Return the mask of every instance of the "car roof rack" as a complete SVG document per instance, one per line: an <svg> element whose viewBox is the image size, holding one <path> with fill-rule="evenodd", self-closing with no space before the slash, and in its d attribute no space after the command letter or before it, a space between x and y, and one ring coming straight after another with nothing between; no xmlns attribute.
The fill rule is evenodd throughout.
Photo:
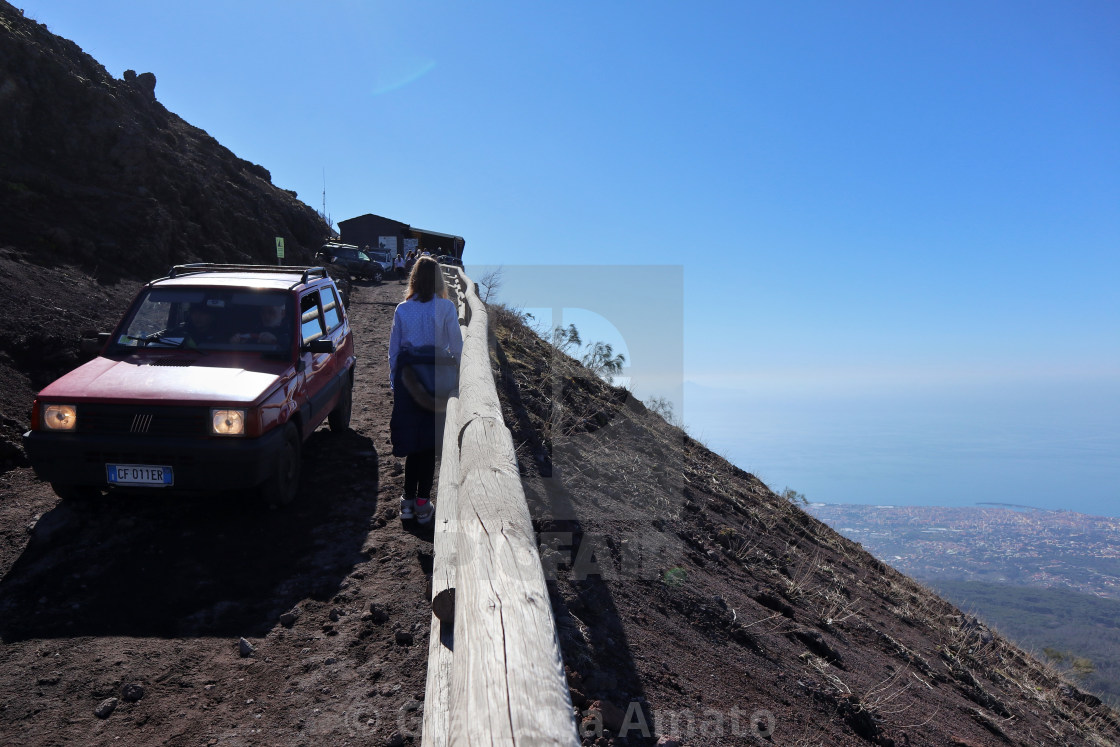
<svg viewBox="0 0 1120 747"><path fill-rule="evenodd" d="M267 265L236 264L196 263L173 266L165 279L170 279L186 275L204 272L244 271L283 274L301 273L301 280L293 286L300 284L306 284L309 280L328 276L327 270L321 266L310 267L302 266Z"/></svg>

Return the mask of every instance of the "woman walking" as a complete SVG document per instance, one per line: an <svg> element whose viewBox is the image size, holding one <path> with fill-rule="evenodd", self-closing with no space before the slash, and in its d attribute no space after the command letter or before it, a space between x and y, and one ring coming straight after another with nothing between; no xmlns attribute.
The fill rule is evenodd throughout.
<svg viewBox="0 0 1120 747"><path fill-rule="evenodd" d="M444 414L448 394L457 384L458 364L463 344L455 304L449 300L438 263L434 259L422 257L417 260L410 274L405 300L396 307L389 342L390 383L395 402L390 425L394 456L405 456L405 487L400 502L401 520L415 519L421 524L429 523L434 515L431 499L436 454L442 443Z"/></svg>

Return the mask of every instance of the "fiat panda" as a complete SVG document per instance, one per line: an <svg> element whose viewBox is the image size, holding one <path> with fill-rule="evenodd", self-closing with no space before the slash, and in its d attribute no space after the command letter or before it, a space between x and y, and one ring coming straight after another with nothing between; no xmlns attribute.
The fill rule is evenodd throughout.
<svg viewBox="0 0 1120 747"><path fill-rule="evenodd" d="M92 341L97 357L51 383L36 396L24 447L35 471L66 501L132 490L253 491L271 503L288 503L298 495L302 444L324 419L334 432L349 428L355 359L351 329L338 289L322 267L193 264L174 267L166 276L144 285L115 330Z"/></svg>

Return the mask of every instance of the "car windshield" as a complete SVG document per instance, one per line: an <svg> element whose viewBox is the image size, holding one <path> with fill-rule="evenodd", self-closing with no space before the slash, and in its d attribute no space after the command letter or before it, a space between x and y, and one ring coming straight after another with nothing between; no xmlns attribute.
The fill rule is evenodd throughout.
<svg viewBox="0 0 1120 747"><path fill-rule="evenodd" d="M372 261L370 255L361 251L357 251L357 255L360 260L367 261Z"/></svg>
<svg viewBox="0 0 1120 747"><path fill-rule="evenodd" d="M180 287L156 287L149 289L134 306L120 334L112 342L117 349L158 348L179 348L206 351L249 351L287 355L292 345L295 322L291 299L287 293L224 288Z"/></svg>

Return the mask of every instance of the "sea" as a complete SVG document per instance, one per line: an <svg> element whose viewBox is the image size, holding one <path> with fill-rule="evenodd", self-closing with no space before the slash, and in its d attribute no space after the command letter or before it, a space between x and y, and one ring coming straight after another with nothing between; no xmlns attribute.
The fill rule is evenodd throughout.
<svg viewBox="0 0 1120 747"><path fill-rule="evenodd" d="M999 503L1120 518L1120 382L1075 380L1021 383L987 382L980 384L853 391L762 387L757 389L721 387L685 381L683 419L690 434L740 467L756 475L776 492L790 487L815 502L887 505L966 506Z"/></svg>

